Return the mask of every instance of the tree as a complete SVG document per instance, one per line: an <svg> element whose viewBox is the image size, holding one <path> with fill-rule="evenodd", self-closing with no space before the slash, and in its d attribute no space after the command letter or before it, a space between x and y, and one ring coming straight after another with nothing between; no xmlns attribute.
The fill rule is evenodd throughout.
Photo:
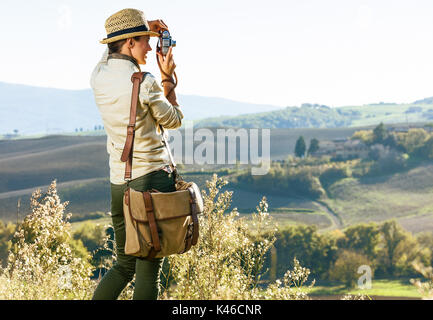
<svg viewBox="0 0 433 320"><path fill-rule="evenodd" d="M417 235L417 241L421 247L422 248L424 249L425 248L430 250L430 265L433 266L433 232L424 232Z"/></svg>
<svg viewBox="0 0 433 320"><path fill-rule="evenodd" d="M300 136L297 141L295 147L295 155L298 157L304 157L306 150L306 144L304 139L303 136Z"/></svg>
<svg viewBox="0 0 433 320"><path fill-rule="evenodd" d="M339 247L352 250L359 253L363 254L372 261L376 259L377 254L378 250L378 246L380 242L380 233L379 226L373 222L368 224L360 224L348 227L344 232L344 236L337 242Z"/></svg>
<svg viewBox="0 0 433 320"><path fill-rule="evenodd" d="M310 140L310 145L308 151L308 155L310 155L318 151L319 149L319 140L315 138L314 138Z"/></svg>
<svg viewBox="0 0 433 320"><path fill-rule="evenodd" d="M381 268L384 273L391 276L410 274L414 272L412 264L414 261L418 260L424 263L428 263L429 251L422 248L411 234L406 232L396 221L393 220L384 222L380 227L380 230L382 238L382 246L383 248L379 254L379 261L378 268Z"/></svg>
<svg viewBox="0 0 433 320"><path fill-rule="evenodd" d="M374 138L373 136L373 132L370 130L361 130L357 131L352 135L351 140L360 140L366 144L367 145L371 145Z"/></svg>
<svg viewBox="0 0 433 320"><path fill-rule="evenodd" d="M325 189L337 181L351 176L351 172L347 166L342 166L340 167L331 167L325 170L319 177L320 182L323 187Z"/></svg>
<svg viewBox="0 0 433 320"><path fill-rule="evenodd" d="M6 265L9 252L12 246L12 241L11 241L16 230L16 225L12 223L7 223L7 224L0 220L0 267L5 267Z"/></svg>
<svg viewBox="0 0 433 320"><path fill-rule="evenodd" d="M372 147L369 153L369 158L376 161L370 168L368 175L373 176L381 175L385 175L401 171L407 166L406 162L407 156L387 147L383 147L380 143Z"/></svg>
<svg viewBox="0 0 433 320"><path fill-rule="evenodd" d="M373 143L382 143L387 137L387 131L383 123L381 122L373 131Z"/></svg>
<svg viewBox="0 0 433 320"><path fill-rule="evenodd" d="M343 250L339 253L338 257L333 266L329 271L331 280L335 280L343 282L347 288L351 288L355 286L356 282L360 275L357 273L359 266L366 265L371 267L371 263L366 256L349 250Z"/></svg>
<svg viewBox="0 0 433 320"><path fill-rule="evenodd" d="M289 226L277 233L277 239L275 245L277 256L277 266L276 275L278 278L282 276L287 268L294 267L290 263L295 258L299 260L302 265L310 269L314 277L325 278L336 258L337 248L335 244L335 239L325 234L320 234L316 225L300 225L298 226Z"/></svg>
<svg viewBox="0 0 433 320"><path fill-rule="evenodd" d="M415 155L425 159L433 159L433 137L431 137L421 146L414 150L414 153Z"/></svg>
<svg viewBox="0 0 433 320"><path fill-rule="evenodd" d="M383 145L392 148L396 149L400 151L404 151L398 144L398 142L396 137L392 132L391 134L387 134L389 135L383 140Z"/></svg>
<svg viewBox="0 0 433 320"><path fill-rule="evenodd" d="M372 146L371 146L370 150L368 153L368 158L372 160L377 161L381 158L382 158L387 154L388 148L385 148L384 145L380 144L376 144Z"/></svg>
<svg viewBox="0 0 433 320"><path fill-rule="evenodd" d="M99 248L103 246L104 242L105 232L105 227L102 225L96 225L90 222L84 222L80 227L80 228L73 233L73 238L77 240L81 240L89 252L93 252Z"/></svg>

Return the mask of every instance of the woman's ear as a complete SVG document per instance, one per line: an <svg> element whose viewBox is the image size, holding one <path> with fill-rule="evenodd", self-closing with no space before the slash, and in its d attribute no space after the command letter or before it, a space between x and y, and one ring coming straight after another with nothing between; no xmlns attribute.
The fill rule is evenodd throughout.
<svg viewBox="0 0 433 320"><path fill-rule="evenodd" d="M134 46L134 41L131 37L129 40L128 38L128 48L132 49Z"/></svg>

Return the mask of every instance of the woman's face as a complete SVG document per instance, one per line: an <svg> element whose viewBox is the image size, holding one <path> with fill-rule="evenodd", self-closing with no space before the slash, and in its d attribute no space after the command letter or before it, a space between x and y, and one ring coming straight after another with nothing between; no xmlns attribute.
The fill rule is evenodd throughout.
<svg viewBox="0 0 433 320"><path fill-rule="evenodd" d="M130 48L132 56L136 59L138 63L143 65L146 64L147 54L148 52L152 50L152 49L149 43L150 37L148 36L141 36L139 41L137 41L133 40L133 45L131 49Z"/></svg>

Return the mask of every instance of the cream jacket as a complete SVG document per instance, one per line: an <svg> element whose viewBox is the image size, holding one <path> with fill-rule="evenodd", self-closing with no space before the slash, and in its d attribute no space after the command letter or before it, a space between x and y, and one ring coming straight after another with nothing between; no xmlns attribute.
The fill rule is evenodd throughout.
<svg viewBox="0 0 433 320"><path fill-rule="evenodd" d="M92 73L90 83L94 94L95 100L101 115L107 136L107 151L109 155L110 182L114 184L125 184L124 175L126 162L120 160L125 142L130 111L132 88L131 76L135 72L141 71L138 66L130 59L108 58L108 48ZM163 144L158 124L167 129L174 129L180 127L183 115L179 107L171 105L165 97L161 87L152 74L147 74L140 87L139 103L137 111L135 138L133 146L132 179L137 178L153 171L159 170L169 164L168 152Z"/></svg>

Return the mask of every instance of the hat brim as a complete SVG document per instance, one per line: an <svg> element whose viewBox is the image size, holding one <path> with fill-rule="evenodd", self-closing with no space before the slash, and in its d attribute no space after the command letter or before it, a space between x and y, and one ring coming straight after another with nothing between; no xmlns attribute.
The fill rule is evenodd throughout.
<svg viewBox="0 0 433 320"><path fill-rule="evenodd" d="M131 38L138 36L148 35L152 37L158 37L160 36L159 33L154 32L150 31L138 31L140 32L136 32L124 34L117 36L109 38L106 38L100 41L101 44L106 44L120 40Z"/></svg>

